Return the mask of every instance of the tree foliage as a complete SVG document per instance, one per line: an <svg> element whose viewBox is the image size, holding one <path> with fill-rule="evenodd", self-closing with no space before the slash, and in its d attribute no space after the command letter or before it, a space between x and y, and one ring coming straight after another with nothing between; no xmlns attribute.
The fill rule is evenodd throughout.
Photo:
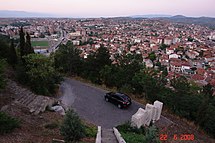
<svg viewBox="0 0 215 143"><path fill-rule="evenodd" d="M4 73L5 65L5 61L0 59L0 90L4 88L6 83Z"/></svg>
<svg viewBox="0 0 215 143"><path fill-rule="evenodd" d="M161 75L158 75L158 72L154 70L145 68L143 69L142 69L138 72L136 72L136 73L132 80L133 81L133 85L135 89L135 92L139 94L144 93L146 98L152 102L156 100L158 98L158 94L157 91L162 90L166 83L166 79Z"/></svg>
<svg viewBox="0 0 215 143"><path fill-rule="evenodd" d="M85 136L85 127L82 123L78 115L73 110L69 110L69 112L68 110L64 119L60 129L61 133L61 135L63 135L65 140L68 142L73 142L78 141L83 137Z"/></svg>
<svg viewBox="0 0 215 143"><path fill-rule="evenodd" d="M9 50L9 46L7 42L3 39L0 39L0 59L7 59L8 57Z"/></svg>
<svg viewBox="0 0 215 143"><path fill-rule="evenodd" d="M100 75L100 71L106 66L110 66L111 64L111 62L109 52L107 48L102 45L101 46L95 53L90 53L90 55L88 55L87 59L84 60L84 65L83 69L84 71L82 75L88 79L95 83L102 83L102 80Z"/></svg>
<svg viewBox="0 0 215 143"><path fill-rule="evenodd" d="M152 143L160 143L160 141L158 137L158 128L157 130L156 126L152 125L154 126L150 126L146 131L146 136L145 134L146 142L149 143L149 142Z"/></svg>
<svg viewBox="0 0 215 143"><path fill-rule="evenodd" d="M26 33L26 39L24 49L24 55L26 55L34 53L34 50L32 46L31 45L31 41L29 33Z"/></svg>
<svg viewBox="0 0 215 143"><path fill-rule="evenodd" d="M168 46L164 44L161 44L159 48L162 50L166 50L166 49Z"/></svg>
<svg viewBox="0 0 215 143"><path fill-rule="evenodd" d="M30 54L26 56L24 56L24 59L26 63L26 74L28 78L28 83L32 90L36 92L37 94L50 95L54 93L55 93L56 85L58 83L61 81L60 75L56 72L52 65L54 65L53 64L49 58L45 56L38 54Z"/></svg>
<svg viewBox="0 0 215 143"><path fill-rule="evenodd" d="M32 46L31 45L31 41L29 33L26 32L26 36L24 30L23 31L23 27L21 27L19 32L20 40L20 56L23 61L23 56L25 56L29 54L34 53L34 50Z"/></svg>
<svg viewBox="0 0 215 143"><path fill-rule="evenodd" d="M8 63L14 67L17 62L17 58L16 51L14 45L14 41L12 38L11 41L9 37L0 35L0 59L5 59L7 63Z"/></svg>
<svg viewBox="0 0 215 143"><path fill-rule="evenodd" d="M156 57L155 52L151 52L148 57L153 63L156 59Z"/></svg>
<svg viewBox="0 0 215 143"><path fill-rule="evenodd" d="M21 58L25 55L24 51L25 53L25 34L23 30L23 27L21 27L19 31L20 41L20 56Z"/></svg>
<svg viewBox="0 0 215 143"><path fill-rule="evenodd" d="M17 56L17 55L14 45L14 41L15 40L11 39L11 44L10 45L9 52L10 54L8 56L8 63L14 67L15 67L16 63L17 65L17 59L18 61Z"/></svg>
<svg viewBox="0 0 215 143"><path fill-rule="evenodd" d="M56 52L54 56L55 67L60 71L62 71L68 73L72 75L79 75L80 71L81 73L81 68L82 62L80 56L79 57L80 51L76 48L75 48L71 42L68 42L67 45L61 45L59 49Z"/></svg>

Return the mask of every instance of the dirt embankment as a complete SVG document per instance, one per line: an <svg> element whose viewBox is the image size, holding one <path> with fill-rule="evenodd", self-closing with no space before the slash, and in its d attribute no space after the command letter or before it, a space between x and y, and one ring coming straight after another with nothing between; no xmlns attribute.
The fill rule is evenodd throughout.
<svg viewBox="0 0 215 143"><path fill-rule="evenodd" d="M19 95L13 93L10 89L12 85L8 84L5 90L0 92L0 110L3 106L7 105L7 108L3 111L14 117L20 120L20 128L15 129L12 133L7 134L3 135L0 135L0 143L51 143L51 142L53 138L58 139L62 139L64 138L60 135L59 126L62 121L63 117L57 113L53 112L47 111L38 115L34 115L29 112L29 109L19 104L16 104L14 101ZM17 84L17 90L19 90L19 86Z"/></svg>

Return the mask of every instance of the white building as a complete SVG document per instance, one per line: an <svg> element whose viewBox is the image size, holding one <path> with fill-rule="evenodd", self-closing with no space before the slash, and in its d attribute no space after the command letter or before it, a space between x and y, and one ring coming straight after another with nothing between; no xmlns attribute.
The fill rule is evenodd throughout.
<svg viewBox="0 0 215 143"><path fill-rule="evenodd" d="M176 54L171 54L170 56L169 54L169 59L173 58L178 59L180 56Z"/></svg>

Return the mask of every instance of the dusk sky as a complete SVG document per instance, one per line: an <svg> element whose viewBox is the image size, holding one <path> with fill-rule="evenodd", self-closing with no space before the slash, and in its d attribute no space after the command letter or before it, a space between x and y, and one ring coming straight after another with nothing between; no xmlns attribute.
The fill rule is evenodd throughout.
<svg viewBox="0 0 215 143"><path fill-rule="evenodd" d="M60 16L81 17L86 17L119 16L143 15L152 14L162 14L175 15L196 16L194 17L204 16L215 17L215 0L0 0L0 10L13 10L33 12L39 12L53 14Z"/></svg>

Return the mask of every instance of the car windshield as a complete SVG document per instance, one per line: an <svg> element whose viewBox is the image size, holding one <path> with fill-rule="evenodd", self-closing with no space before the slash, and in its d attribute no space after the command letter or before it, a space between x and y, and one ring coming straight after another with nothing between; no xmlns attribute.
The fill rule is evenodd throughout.
<svg viewBox="0 0 215 143"><path fill-rule="evenodd" d="M128 98L125 94L117 93L115 94L117 95L123 99L123 100L127 100Z"/></svg>

